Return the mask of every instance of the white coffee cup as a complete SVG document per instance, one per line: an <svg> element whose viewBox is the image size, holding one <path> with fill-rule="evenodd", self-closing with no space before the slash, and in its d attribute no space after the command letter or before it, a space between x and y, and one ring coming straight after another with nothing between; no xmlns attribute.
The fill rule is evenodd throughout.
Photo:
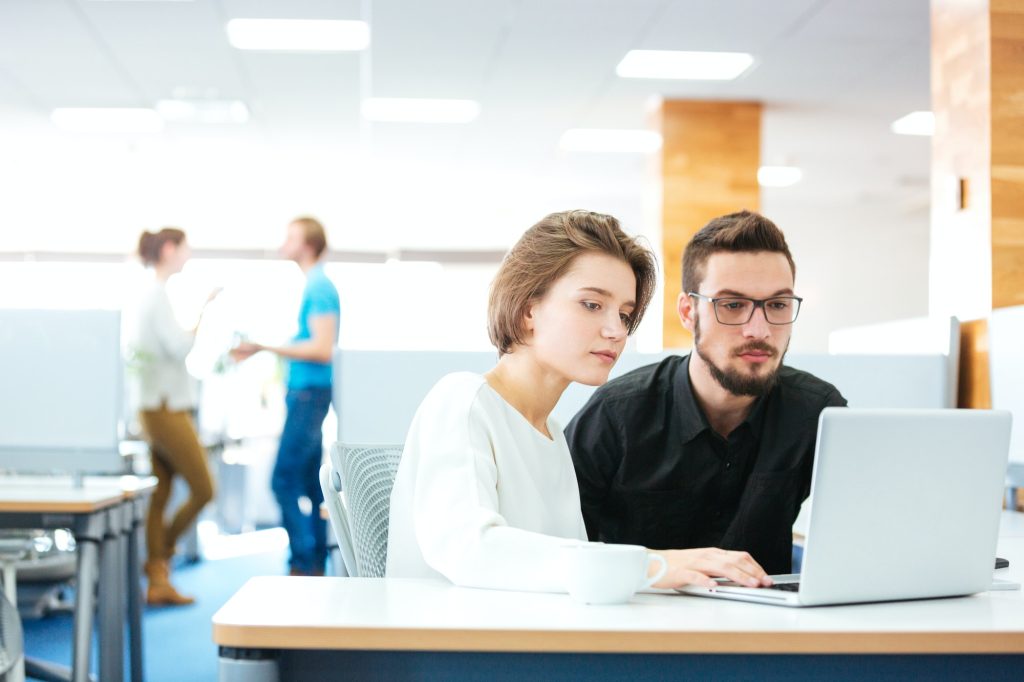
<svg viewBox="0 0 1024 682"><path fill-rule="evenodd" d="M650 587L664 576L667 569L667 562L661 555L651 553L644 547L636 545L590 543L563 547L562 555L568 592L577 601L588 604L619 604L628 602L637 590ZM660 563L660 567L653 576L647 577L652 562Z"/></svg>

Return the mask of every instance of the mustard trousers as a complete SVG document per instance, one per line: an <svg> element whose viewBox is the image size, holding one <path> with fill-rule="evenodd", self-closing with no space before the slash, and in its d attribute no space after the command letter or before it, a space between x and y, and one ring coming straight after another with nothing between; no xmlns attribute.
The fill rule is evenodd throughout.
<svg viewBox="0 0 1024 682"><path fill-rule="evenodd" d="M148 558L152 561L166 560L172 556L178 539L195 519L203 507L212 499L214 491L206 453L199 441L190 413L186 411L169 410L163 404L160 409L140 411L140 420L150 446L153 473L157 479L157 485L152 495L146 521L146 535ZM189 487L189 497L174 513L169 523L165 523L165 514L174 476L182 476Z"/></svg>

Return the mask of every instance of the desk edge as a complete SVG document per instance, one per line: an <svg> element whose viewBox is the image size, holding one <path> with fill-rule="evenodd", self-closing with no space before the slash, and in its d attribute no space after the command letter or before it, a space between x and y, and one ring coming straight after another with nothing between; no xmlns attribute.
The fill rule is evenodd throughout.
<svg viewBox="0 0 1024 682"><path fill-rule="evenodd" d="M349 628L297 626L243 626L214 622L213 639L217 645L242 648L355 650L607 653L824 654L1024 654L1024 632L884 632L717 631L713 632L533 630L496 629L378 628Z"/></svg>

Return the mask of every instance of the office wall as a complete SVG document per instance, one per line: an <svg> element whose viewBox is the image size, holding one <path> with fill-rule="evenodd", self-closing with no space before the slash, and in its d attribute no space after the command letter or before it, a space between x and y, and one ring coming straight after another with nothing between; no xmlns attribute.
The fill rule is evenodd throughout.
<svg viewBox="0 0 1024 682"><path fill-rule="evenodd" d="M413 159L387 166L362 161L355 141L326 140L319 147L245 142L229 130L215 135L150 139L86 138L39 133L1 134L0 185L11 189L0 206L0 250L133 252L140 229L172 224L184 227L196 247L277 249L287 221L297 213L312 213L326 222L333 245L347 250L436 249L504 249L545 212L581 207L614 213L628 229L642 232L660 252L660 228L651 227L645 157L558 154L551 170L529 177L510 177L497 159L487 167L464 168L454 159ZM804 168L804 181L790 188L762 189L762 210L785 230L798 263L798 291L808 299L791 344L794 351L825 352L829 332L845 326L927 315L928 277L928 139L909 140L864 127L855 115L827 109L797 111L770 106L765 109L762 158L765 163L792 162ZM488 285L493 267L433 269L414 264L393 269L409 295L388 295L385 308L360 304L372 295L376 275L342 276L342 298L349 311L342 343L367 348L368 330L381 326L381 310L388 311L387 329L396 329L407 316L423 320L422 310L434 311L437 325L450 327L452 332L388 334L389 347L437 347L450 341L460 348L476 347L481 336L467 333L480 319L482 290ZM638 334L637 347L648 352L660 349L661 320L650 314ZM794 152L775 147L779 130L799 128L803 147ZM871 176L871 192L846 190ZM891 170L879 174L878 158L891 162ZM0 279L14 266L0 260ZM355 341L345 337L353 329L362 330Z"/></svg>
<svg viewBox="0 0 1024 682"><path fill-rule="evenodd" d="M275 249L282 242L285 224L298 213L317 215L325 224L334 246L348 250L390 251L400 248L453 249L505 249L528 227L549 212L584 207L621 216L626 225L639 227L642 158L558 157L547 171L530 176L510 176L498 159L486 167L464 166L455 159L377 159L360 155L358 143L327 140L318 146L244 141L225 131L222 136L157 138L80 137L25 133L0 135L0 186L10 189L0 210L0 251L20 250L110 252L133 250L140 229L177 224L188 231L195 246L217 248ZM607 191L609 177L615 190Z"/></svg>
<svg viewBox="0 0 1024 682"><path fill-rule="evenodd" d="M826 352L829 333L845 327L926 316L928 312L928 225L927 210L903 215L891 213L889 206L869 204L837 213L822 203L806 203L768 196L765 201L765 209L786 233L797 267L796 291L805 298L790 349L811 352Z"/></svg>
<svg viewBox="0 0 1024 682"><path fill-rule="evenodd" d="M994 309L989 324L989 350L991 385L991 402L993 408L1009 410L1014 414L1014 420L1010 448L1010 461L1024 465L1024 361L1021 357L1020 350L1021 342L1024 337L1024 305Z"/></svg>
<svg viewBox="0 0 1024 682"><path fill-rule="evenodd" d="M929 272L930 138L894 135L888 129L864 121L858 112L868 104L854 101L846 107L788 108L781 106L766 106L763 122L762 163L800 166L804 177L798 185L782 188L762 188L762 210L785 232L797 266L797 292L806 299L790 346L793 351L826 352L829 332L846 327L929 315ZM923 82L920 93L909 92L889 103L887 111L912 111L916 95L927 101L928 83ZM799 140L798 146L779 146L779 139ZM848 94L856 100L856 88Z"/></svg>

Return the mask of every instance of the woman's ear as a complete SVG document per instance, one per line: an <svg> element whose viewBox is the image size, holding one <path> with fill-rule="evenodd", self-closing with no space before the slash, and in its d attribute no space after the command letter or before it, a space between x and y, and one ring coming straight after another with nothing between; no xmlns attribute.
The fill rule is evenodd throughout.
<svg viewBox="0 0 1024 682"><path fill-rule="evenodd" d="M532 334L534 330L535 322L535 313L536 307L539 302L535 297L526 303L523 312L523 328L527 333Z"/></svg>
<svg viewBox="0 0 1024 682"><path fill-rule="evenodd" d="M168 239L161 245L160 254L160 262L166 262L168 258L172 257L175 253L178 247L172 240Z"/></svg>
<svg viewBox="0 0 1024 682"><path fill-rule="evenodd" d="M528 332L533 332L534 328L534 322L533 305L531 302L526 308L523 315L524 325L524 329Z"/></svg>

